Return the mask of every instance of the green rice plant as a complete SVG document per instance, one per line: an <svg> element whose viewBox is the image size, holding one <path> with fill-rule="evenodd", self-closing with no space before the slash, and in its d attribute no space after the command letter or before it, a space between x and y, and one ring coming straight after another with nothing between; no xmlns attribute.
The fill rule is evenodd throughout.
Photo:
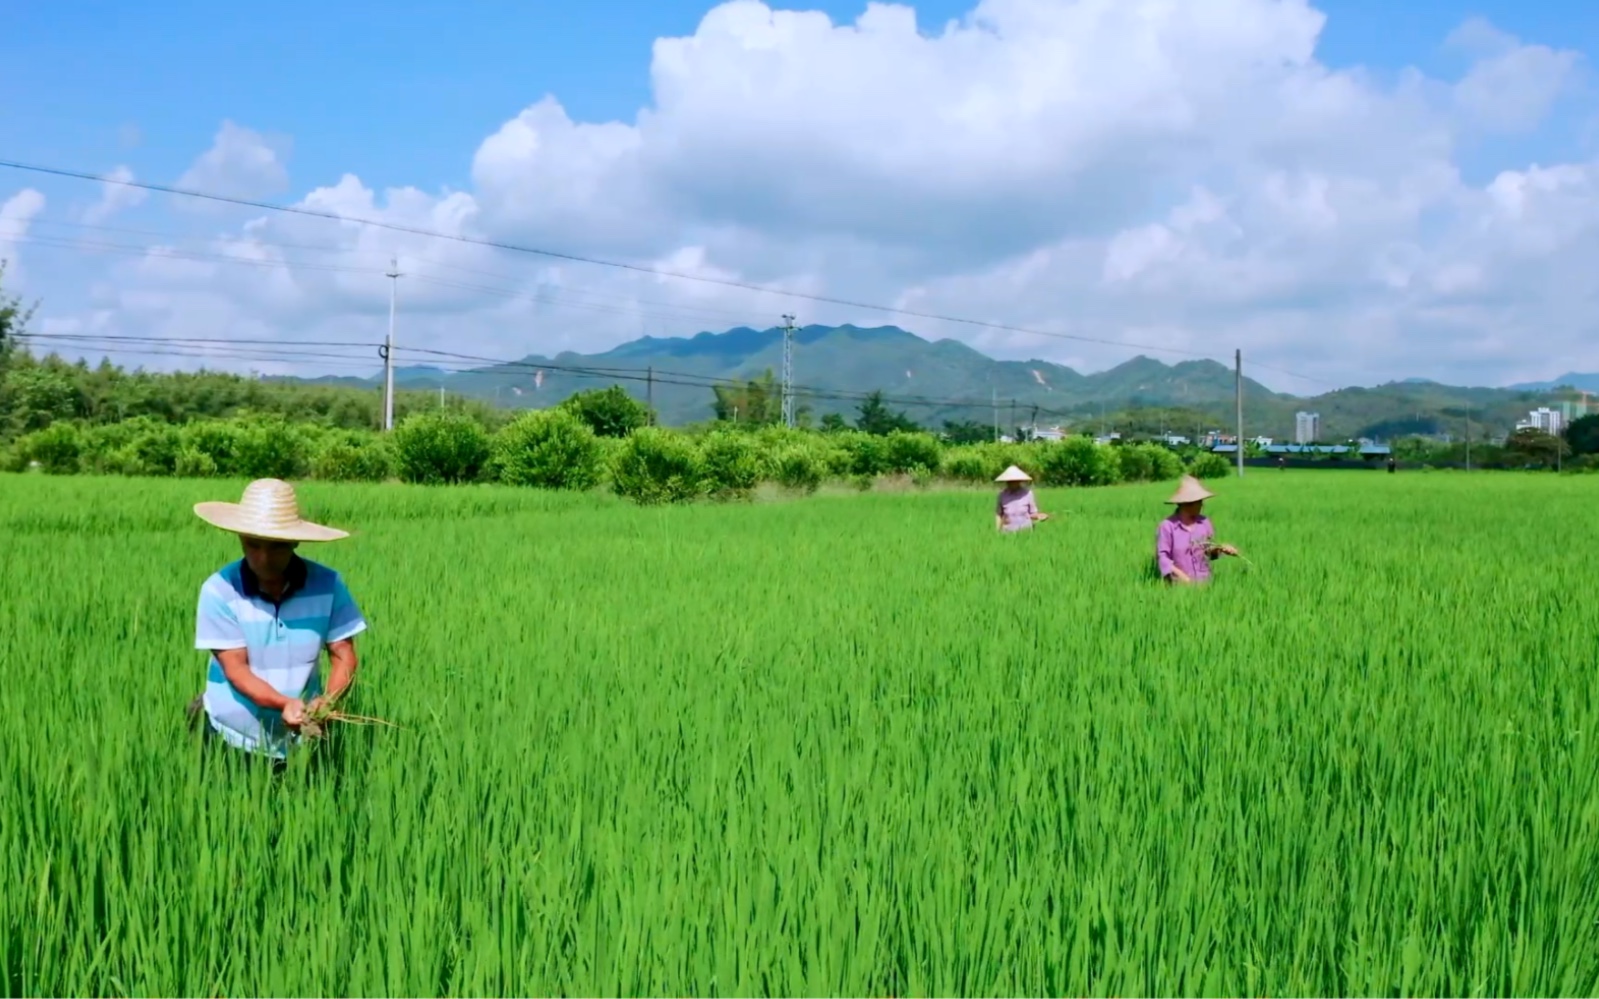
<svg viewBox="0 0 1599 999"><path fill-rule="evenodd" d="M305 483L306 514L355 531L349 540L301 551L342 571L371 623L346 710L400 726L332 726L279 774L186 732L182 708L203 684L204 656L191 650L196 588L239 547L192 516L194 501L237 496L241 481L30 476L0 477L0 531L10 566L0 588L0 992L10 995L973 994L1590 995L1599 990L1599 686L1595 685L1592 547L1581 542L1594 495L1588 477L1324 472L1214 479L1207 513L1264 571L1223 558L1209 587L1174 590L1147 578L1168 483L1038 491L1048 528L999 538L987 490L822 496L788 502L643 508L609 495L486 487Z"/></svg>

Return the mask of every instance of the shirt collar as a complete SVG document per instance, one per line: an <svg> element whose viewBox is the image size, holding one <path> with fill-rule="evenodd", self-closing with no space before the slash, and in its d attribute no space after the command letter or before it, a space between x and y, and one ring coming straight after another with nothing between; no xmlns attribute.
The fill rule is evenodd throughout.
<svg viewBox="0 0 1599 999"><path fill-rule="evenodd" d="M305 561L296 554L291 557L286 573L285 585L279 603L284 602L305 586L308 574ZM261 592L259 579L250 567L247 560L241 559L240 564L241 586L243 595L250 598L266 596Z"/></svg>

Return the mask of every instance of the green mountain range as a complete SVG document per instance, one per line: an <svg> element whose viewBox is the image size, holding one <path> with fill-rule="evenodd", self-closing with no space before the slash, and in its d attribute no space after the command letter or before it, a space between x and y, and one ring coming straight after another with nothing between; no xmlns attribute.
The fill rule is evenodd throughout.
<svg viewBox="0 0 1599 999"><path fill-rule="evenodd" d="M934 428L946 420L997 421L1006 429L1023 424L1120 429L1130 422L1182 431L1229 428L1233 422L1234 374L1230 367L1209 359L1168 364L1141 355L1097 374L1084 374L1049 361L997 361L953 339L930 341L897 327L844 327L807 326L795 332L793 352L797 404L814 420L832 412L852 416L864 395L881 390L890 406ZM782 330L741 328L683 338L644 337L596 354L561 353L553 357L529 356L517 362L452 371L434 367L398 367L395 382L410 389L443 387L449 392L522 408L551 407L577 391L619 384L637 398L652 401L663 424L680 425L713 419L714 385L742 382L782 370ZM1246 377L1244 388L1246 434L1291 437L1297 410L1320 412L1324 439L1369 436L1385 438L1408 433L1464 433L1470 420L1476 434L1508 431L1531 408L1574 396L1554 387L1461 388L1415 379L1306 397L1277 393ZM319 382L373 386L382 379L322 378Z"/></svg>

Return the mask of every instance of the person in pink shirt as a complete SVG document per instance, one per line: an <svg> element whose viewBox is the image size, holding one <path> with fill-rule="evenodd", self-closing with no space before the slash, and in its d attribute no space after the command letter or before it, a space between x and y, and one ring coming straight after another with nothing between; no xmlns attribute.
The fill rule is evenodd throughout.
<svg viewBox="0 0 1599 999"><path fill-rule="evenodd" d="M1203 502L1214 496L1194 476L1184 476L1177 490L1168 502L1176 506L1174 513L1160 522L1156 542L1156 557L1160 576L1168 582L1175 584L1206 583L1212 576L1210 562L1221 555L1235 556L1239 553L1233 546L1214 543L1214 526L1202 513Z"/></svg>
<svg viewBox="0 0 1599 999"><path fill-rule="evenodd" d="M1032 481L1027 472L1012 464L994 480L1004 484L1005 488L999 494L996 505L996 529L1003 533L1031 529L1034 523L1048 519L1049 515L1039 511L1035 497L1028 484Z"/></svg>

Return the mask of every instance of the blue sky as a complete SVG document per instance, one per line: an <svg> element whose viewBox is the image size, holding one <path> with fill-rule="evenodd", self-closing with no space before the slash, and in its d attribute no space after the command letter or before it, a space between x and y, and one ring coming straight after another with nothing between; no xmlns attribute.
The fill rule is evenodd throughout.
<svg viewBox="0 0 1599 999"><path fill-rule="evenodd" d="M871 57L844 30L820 39L771 14L785 40L769 59L748 56L751 23L726 16L707 34L710 0L336 4L288 0L229 11L187 0L138 7L64 0L11 6L0 42L0 158L101 173L126 165L141 180L174 184L232 121L289 180L261 197L290 203L351 173L360 185L336 195L342 212L618 259L815 289L826 295L1172 347L1171 361L1216 339L1339 383L1415 375L1476 382L1542 379L1572 368L1598 369L1599 289L1574 262L1599 249L1599 99L1590 65L1599 48L1599 12L1573 0L1526 5L1322 0L1315 66L1257 71L1287 61L1308 22L1288 0L1201 0L1139 8L1149 20L1208 13L1211 22L1136 38L1075 36L1061 10L1094 0L990 0L1014 21L1045 19L1005 36L1027 77L958 45L916 47L880 31ZM161 197L87 217L95 186L0 170L0 205L25 186L46 195L32 232L58 245L0 244L56 329L164 336L227 326L298 340L382 323L385 288L317 288L288 261L279 291L216 273L181 277L59 246L88 219L213 242L224 229L269 248L328 239L334 230L284 222L242 234L242 218L177 211ZM560 349L599 350L639 333L641 322L507 314L492 303L412 294L440 340L465 337L496 357ZM765 321L794 303L675 287L643 324L667 335ZM440 265L503 275L505 292L555 287L616 302L654 291L608 274L541 271L525 259L478 257ZM1126 356L1041 338L980 334L954 324L905 323L927 336L956 336L996 356L1037 356L1094 370ZM677 102L647 128L630 127L652 106L652 46L693 36L704 45L669 74ZM1006 109L993 96L1048 79L1051 52L1089 68ZM915 25L927 36L968 15L971 2L920 0ZM1118 118L1177 106L1194 119L1168 136ZM351 239L342 266L379 272L389 251ZM1448 42L1472 18L1504 34L1483 49ZM366 193L410 186L426 194L420 202L362 207ZM853 25L866 5L821 0L798 6ZM806 320L881 323L886 317L806 306ZM1499 91L1524 97L1491 126L1474 119ZM568 116L523 113L550 94ZM998 133L969 114L975 106L1008 123ZM1171 59L1143 72L1152 45ZM855 104L844 79L873 91ZM1517 351L1533 336L1549 357ZM583 123L624 122L603 136Z"/></svg>
<svg viewBox="0 0 1599 999"><path fill-rule="evenodd" d="M0 45L0 144L8 158L101 171L124 161L142 175L170 180L180 174L225 118L293 139L292 167L296 176L328 183L351 170L373 185L467 186L471 151L484 136L540 95L555 94L576 120L630 120L649 99L649 58L655 38L691 34L710 4L702 0L596 0L583 4L542 0L475 0L470 5L407 2L330 4L305 0L239 5L222 17L215 3L169 0L149 5L57 0L13 5ZM1361 65L1389 75L1411 65L1440 76L1458 73L1463 61L1442 44L1455 27L1474 14L1529 42L1599 52L1599 9L1580 0L1542 0L1538 4L1365 0L1323 0L1315 5L1328 16L1318 54L1331 65ZM971 9L965 0L921 0L915 5L921 29L935 33ZM1551 129L1530 149L1562 153L1583 138L1574 122L1570 130ZM826 11L838 22L854 20L865 4L827 0L791 7ZM136 146L126 143L128 125L139 133Z"/></svg>

